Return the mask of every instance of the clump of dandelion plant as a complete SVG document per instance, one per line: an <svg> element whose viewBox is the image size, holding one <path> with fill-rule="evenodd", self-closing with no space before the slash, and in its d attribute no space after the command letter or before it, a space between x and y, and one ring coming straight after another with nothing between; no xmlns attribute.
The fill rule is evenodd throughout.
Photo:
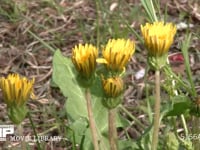
<svg viewBox="0 0 200 150"><path fill-rule="evenodd" d="M85 94L87 106L88 115L90 128L91 130L92 137L94 148L96 150L98 150L99 149L98 140L95 122L93 114L91 100L90 91L89 89L93 82L94 78L95 75L94 75L96 68L96 59L98 56L98 49L94 46L90 44L84 44L86 45L80 44L78 45L76 45L72 50L72 56L71 58L74 65L78 73L78 77L77 77L79 84L85 88L86 89Z"/></svg>
<svg viewBox="0 0 200 150"><path fill-rule="evenodd" d="M107 69L107 74L104 76L102 76L102 86L104 91L105 97L104 95L103 102L104 106L108 109L108 117L109 133L109 137L110 149L112 150L116 150L118 149L117 142L117 136L116 123L115 125L116 119L116 110L117 106L121 103L122 99L122 96L124 88L124 84L122 79L121 74L125 72L125 67L132 56L135 50L135 43L132 41L128 39L129 40L121 39L110 39L104 48L102 52L103 58L99 58L98 57L97 62L102 63L104 64L106 69Z"/></svg>
<svg viewBox="0 0 200 150"><path fill-rule="evenodd" d="M0 78L0 87L2 90L4 102L7 104L8 115L11 121L15 124L20 124L24 119L27 113L26 103L27 101L33 93L33 89L34 79L30 80L29 81L26 77L22 77L17 74L9 74L7 78L4 77Z"/></svg>
<svg viewBox="0 0 200 150"><path fill-rule="evenodd" d="M174 40L174 37L176 33L176 27L171 23L157 22L155 22L151 24L150 23L146 23L143 27L141 24L141 31L144 39L144 43L148 52L148 62L150 66L154 71L155 69L155 97L154 116L153 127L154 127L153 131L152 144L152 150L156 150L157 148L158 138L159 128L160 108L160 70L166 65L168 52L169 49Z"/></svg>
<svg viewBox="0 0 200 150"><path fill-rule="evenodd" d="M22 77L18 74L10 74L6 77L8 78L2 77L0 79L0 88L2 89L3 97L4 102L7 104L7 111L9 119L15 124L18 125L18 130L20 135L22 136L23 134L23 128L21 124L21 123L25 118L28 112L26 105L26 103L30 97L34 97L33 91L34 79L30 80L25 77ZM24 140L22 140L21 145L21 149L26 149L26 146Z"/></svg>

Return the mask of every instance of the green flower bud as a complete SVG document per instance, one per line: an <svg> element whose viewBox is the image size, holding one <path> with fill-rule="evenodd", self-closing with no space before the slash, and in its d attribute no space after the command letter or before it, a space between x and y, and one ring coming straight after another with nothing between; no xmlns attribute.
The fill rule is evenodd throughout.
<svg viewBox="0 0 200 150"><path fill-rule="evenodd" d="M14 106L10 107L9 106L7 110L9 119L15 124L20 124L25 118L28 111L27 110L26 106L24 105L16 107Z"/></svg>
<svg viewBox="0 0 200 150"><path fill-rule="evenodd" d="M122 94L123 88L124 87L123 80L119 77L113 77L106 79L102 78L102 84L105 95L105 98L103 99L103 103L106 107L110 109L113 108L117 107L117 105L121 103L121 99L120 95Z"/></svg>
<svg viewBox="0 0 200 150"><path fill-rule="evenodd" d="M29 80L25 77L21 77L17 74L9 74L7 78L2 77L1 79L0 77L0 88L2 89L4 102L6 103L8 107L12 107L12 106L16 107L24 105L27 100L32 96L34 97L33 90L34 79L30 80Z"/></svg>
<svg viewBox="0 0 200 150"><path fill-rule="evenodd" d="M26 102L30 97L34 97L33 90L34 79L30 80L29 80L25 77L21 77L17 74L11 74L6 78L2 77L1 79L0 77L0 88L2 89L4 102L7 104L7 112L9 117L12 122L16 124L20 124L24 119L26 117L27 111L26 106Z"/></svg>

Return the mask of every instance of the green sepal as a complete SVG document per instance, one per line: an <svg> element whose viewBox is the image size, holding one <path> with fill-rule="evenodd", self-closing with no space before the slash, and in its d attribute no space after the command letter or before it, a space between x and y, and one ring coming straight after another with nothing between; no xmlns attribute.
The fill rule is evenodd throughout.
<svg viewBox="0 0 200 150"><path fill-rule="evenodd" d="M28 111L26 107L26 105L21 105L23 106L12 106L7 108L8 116L9 118L13 123L18 125L19 124L24 120Z"/></svg>
<svg viewBox="0 0 200 150"><path fill-rule="evenodd" d="M122 101L122 99L120 95L119 97L113 98L103 98L103 101L102 102L105 107L109 109L112 109L117 107Z"/></svg>
<svg viewBox="0 0 200 150"><path fill-rule="evenodd" d="M147 59L148 62L151 68L155 70L158 70L162 69L162 66L163 68L166 64L167 58L167 53L161 56L153 56L149 55Z"/></svg>
<svg viewBox="0 0 200 150"><path fill-rule="evenodd" d="M83 76L80 74L76 77L76 78L78 82L81 87L86 88L90 87L94 82L95 78L95 74L94 74L89 78L87 78Z"/></svg>

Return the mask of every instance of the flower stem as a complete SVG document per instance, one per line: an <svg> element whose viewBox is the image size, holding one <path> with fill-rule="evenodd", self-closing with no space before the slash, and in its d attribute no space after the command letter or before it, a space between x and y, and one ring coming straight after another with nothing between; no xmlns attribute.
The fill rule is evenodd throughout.
<svg viewBox="0 0 200 150"><path fill-rule="evenodd" d="M18 131L20 136L23 137L23 127L21 123L20 123L17 128L18 128ZM26 144L24 139L22 137L21 141L21 150L26 150Z"/></svg>
<svg viewBox="0 0 200 150"><path fill-rule="evenodd" d="M94 150L99 150L97 135L96 127L95 126L95 122L92 111L91 97L89 88L86 88L86 97L87 107L89 122L91 132L92 136L93 143L94 147Z"/></svg>
<svg viewBox="0 0 200 150"><path fill-rule="evenodd" d="M116 108L112 108L114 109L109 109L108 111L108 115L109 131L109 136L110 150L117 150L117 136L116 121Z"/></svg>
<svg viewBox="0 0 200 150"><path fill-rule="evenodd" d="M158 140L159 131L159 127L160 111L160 71L158 70L156 70L155 75L155 99L154 114L154 120L153 127L154 127L153 131L152 146L151 150L157 150Z"/></svg>
<svg viewBox="0 0 200 150"><path fill-rule="evenodd" d="M38 139L38 136L36 131L35 126L32 120L30 112L27 113L27 114L32 127L35 137ZM40 150L41 150L40 144L38 140L36 141L37 145L37 149Z"/></svg>

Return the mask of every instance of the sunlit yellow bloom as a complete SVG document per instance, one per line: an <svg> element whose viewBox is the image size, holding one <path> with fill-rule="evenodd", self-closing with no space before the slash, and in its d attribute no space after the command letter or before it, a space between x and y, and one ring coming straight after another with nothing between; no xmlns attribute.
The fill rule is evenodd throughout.
<svg viewBox="0 0 200 150"><path fill-rule="evenodd" d="M97 48L90 44L86 44L84 45L80 44L76 46L75 46L72 51L72 61L76 68L79 73L87 79L91 77L94 72L96 68L96 59L98 55L98 51Z"/></svg>
<svg viewBox="0 0 200 150"><path fill-rule="evenodd" d="M117 97L122 93L124 84L123 85L123 80L119 77L113 77L106 79L102 78L102 82L103 88L104 91L106 96L109 97L113 98Z"/></svg>
<svg viewBox="0 0 200 150"><path fill-rule="evenodd" d="M3 98L5 102L8 106L21 106L29 99L32 94L33 96L33 89L34 79L30 80L29 80L25 77L21 77L17 74L9 74L7 78L1 77L0 80L0 88L2 89L3 97Z"/></svg>
<svg viewBox="0 0 200 150"><path fill-rule="evenodd" d="M176 33L176 28L172 23L168 23L164 24L164 22L154 22L153 24L147 23L143 27L141 24L141 30L144 40L144 42L150 56L157 57L161 56L167 53L172 43L173 43L174 37Z"/></svg>
<svg viewBox="0 0 200 150"><path fill-rule="evenodd" d="M105 63L108 69L112 71L122 72L125 67L127 63L131 57L135 50L135 43L132 41L128 39L129 40L121 39L110 39L105 47L102 52L103 58L101 58L97 59L97 62L101 63Z"/></svg>

